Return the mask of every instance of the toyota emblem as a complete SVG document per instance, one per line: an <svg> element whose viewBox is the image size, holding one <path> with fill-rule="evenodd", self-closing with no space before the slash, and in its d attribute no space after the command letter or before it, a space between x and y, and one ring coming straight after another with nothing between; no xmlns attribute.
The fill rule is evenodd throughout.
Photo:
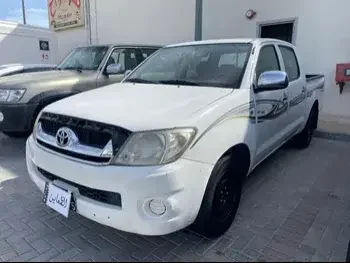
<svg viewBox="0 0 350 263"><path fill-rule="evenodd" d="M56 139L57 145L61 147L65 147L69 145L71 141L73 132L71 129L64 127L63 127L59 129L56 134Z"/></svg>

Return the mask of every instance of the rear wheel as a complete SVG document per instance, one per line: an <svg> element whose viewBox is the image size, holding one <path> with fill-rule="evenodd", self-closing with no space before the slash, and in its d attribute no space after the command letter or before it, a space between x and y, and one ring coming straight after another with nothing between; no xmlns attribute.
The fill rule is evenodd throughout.
<svg viewBox="0 0 350 263"><path fill-rule="evenodd" d="M225 233L232 224L238 209L241 197L243 181L245 177L244 170L238 159L235 159L233 155L229 154L224 156L218 161L213 170L203 199L199 213L195 221L191 227L195 231L202 235L210 238L214 238L220 236Z"/></svg>
<svg viewBox="0 0 350 263"><path fill-rule="evenodd" d="M295 140L296 146L301 149L307 148L311 143L313 137L314 131L317 126L318 118L318 111L316 107L313 107L309 115L309 117L305 126L303 130L294 138Z"/></svg>

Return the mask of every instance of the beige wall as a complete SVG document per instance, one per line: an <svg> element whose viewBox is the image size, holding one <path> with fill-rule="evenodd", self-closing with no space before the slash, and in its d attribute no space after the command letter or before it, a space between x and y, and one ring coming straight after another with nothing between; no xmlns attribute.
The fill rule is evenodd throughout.
<svg viewBox="0 0 350 263"><path fill-rule="evenodd" d="M329 0L295 0L291 1L279 0L203 0L203 39L220 38L251 37L257 37L257 23L297 17L296 38L296 45L302 61L306 73L324 73L326 77L325 102L323 116L329 115L345 116L350 118L350 84L341 96L334 80L336 63L345 62L350 62L350 27L346 19L350 5L350 0L337 0L336 2ZM255 18L251 20L245 19L245 12L249 9L254 9L257 13Z"/></svg>

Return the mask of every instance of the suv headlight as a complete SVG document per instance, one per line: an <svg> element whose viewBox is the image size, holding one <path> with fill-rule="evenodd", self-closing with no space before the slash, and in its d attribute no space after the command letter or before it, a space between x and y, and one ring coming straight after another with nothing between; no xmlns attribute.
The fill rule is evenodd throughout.
<svg viewBox="0 0 350 263"><path fill-rule="evenodd" d="M37 134L40 130L41 129L41 125L39 125L39 122L38 124L40 118L42 114L42 112L39 112L38 117L37 115L36 119L33 129L32 134L35 141L37 136Z"/></svg>
<svg viewBox="0 0 350 263"><path fill-rule="evenodd" d="M0 102L18 102L23 96L26 91L26 89L0 89Z"/></svg>
<svg viewBox="0 0 350 263"><path fill-rule="evenodd" d="M132 134L113 161L112 164L121 165L131 165L140 166L166 164L175 161L180 157L190 144L195 136L197 130L194 128L178 128L176 129L139 132Z"/></svg>

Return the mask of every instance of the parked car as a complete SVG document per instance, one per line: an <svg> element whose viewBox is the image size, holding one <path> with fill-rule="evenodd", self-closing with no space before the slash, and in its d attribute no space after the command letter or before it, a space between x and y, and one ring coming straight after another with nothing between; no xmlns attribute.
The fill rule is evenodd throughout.
<svg viewBox="0 0 350 263"><path fill-rule="evenodd" d="M10 76L13 75L25 73L29 73L36 72L52 70L56 68L56 65L50 64L3 64L5 65L0 65L0 77Z"/></svg>
<svg viewBox="0 0 350 263"><path fill-rule="evenodd" d="M147 57L160 48L159 46L136 45L100 45L96 46L79 47L75 49L53 70L0 78L0 131L9 136L25 136L30 134L36 118L41 109L51 103L72 95L92 89L98 88L110 84L121 81L124 77L124 73L135 68L139 64Z"/></svg>
<svg viewBox="0 0 350 263"><path fill-rule="evenodd" d="M190 226L202 235L213 237L221 236L232 224L240 202L243 181L254 168L283 144L292 139L297 147L304 148L309 146L318 121L318 115L322 105L324 75L305 75L293 45L283 41L267 39L233 39L200 41L167 46L142 63L120 83L61 100L44 108L37 120L33 134L27 139L26 150L27 167L31 178L43 193L46 204L67 217L71 209L92 220L124 231L147 235L164 235Z"/></svg>

